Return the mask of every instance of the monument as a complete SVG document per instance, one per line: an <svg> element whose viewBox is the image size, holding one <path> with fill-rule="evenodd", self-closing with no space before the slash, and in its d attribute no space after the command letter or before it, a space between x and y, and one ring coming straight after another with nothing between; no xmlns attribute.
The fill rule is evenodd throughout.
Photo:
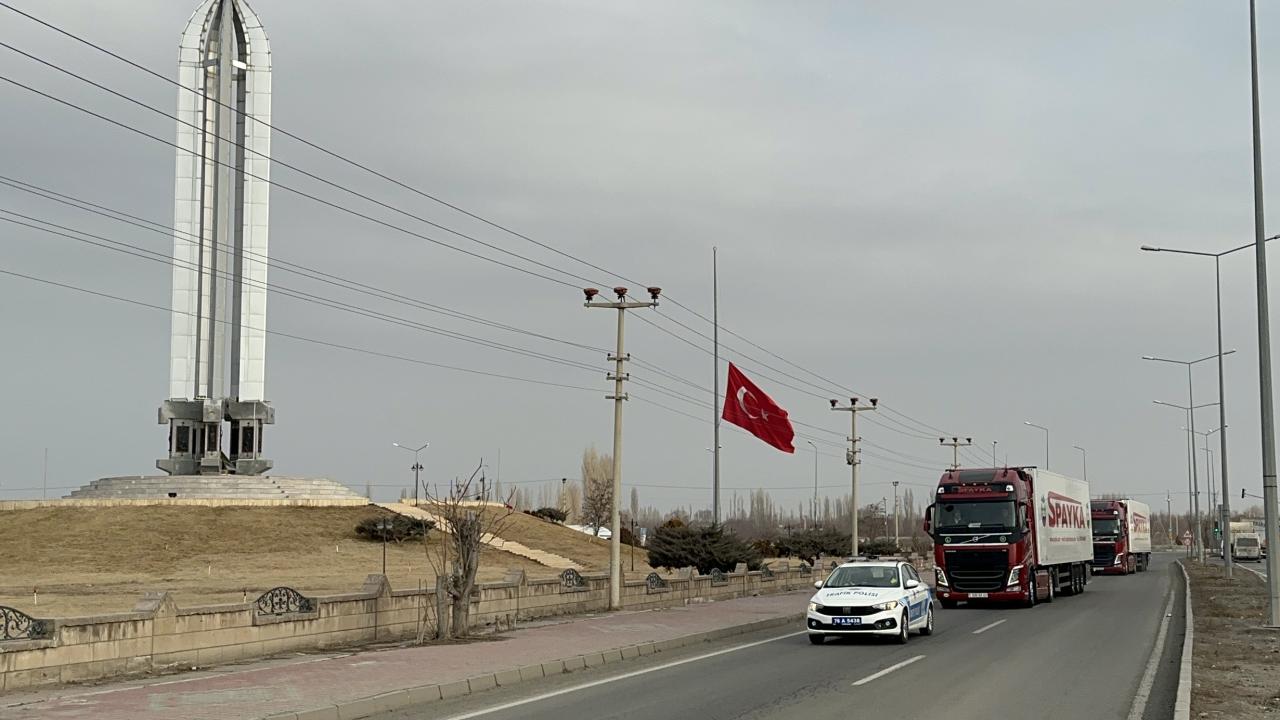
<svg viewBox="0 0 1280 720"><path fill-rule="evenodd" d="M159 423L169 425L168 457L157 460L157 467L171 475L261 475L273 466L263 455L263 427L274 422L274 409L265 399L265 376L271 68L268 38L256 15L243 0L204 0L189 20L180 42L178 109L169 391L159 410Z"/></svg>

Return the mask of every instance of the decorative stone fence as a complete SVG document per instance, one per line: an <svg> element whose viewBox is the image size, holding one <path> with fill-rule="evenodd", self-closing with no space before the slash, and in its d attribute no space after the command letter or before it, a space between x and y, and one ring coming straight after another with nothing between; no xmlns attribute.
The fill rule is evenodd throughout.
<svg viewBox="0 0 1280 720"><path fill-rule="evenodd" d="M369 575L359 593L310 597L290 587L276 587L245 603L179 608L167 592L148 592L131 612L101 616L50 619L33 617L12 608L0 608L0 692L47 684L78 682L132 674L171 672L291 652L312 651L415 638L423 622L434 625L435 590L392 590L384 575ZM473 596L470 619L476 631L514 628L522 620L607 610L608 574L568 572L548 579L526 580L522 571L513 571L501 582L480 584ZM647 609L803 589L812 581L800 568L778 563L770 571L715 573L704 577L689 569L673 576L650 575L647 579L626 581L621 599L625 609Z"/></svg>

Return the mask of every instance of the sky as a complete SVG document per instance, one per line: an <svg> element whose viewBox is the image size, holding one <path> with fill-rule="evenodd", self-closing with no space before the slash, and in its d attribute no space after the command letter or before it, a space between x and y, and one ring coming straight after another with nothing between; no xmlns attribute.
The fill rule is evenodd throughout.
<svg viewBox="0 0 1280 720"><path fill-rule="evenodd" d="M937 437L974 438L961 463L1009 462L1087 476L1095 493L1125 493L1175 511L1188 505L1185 414L1151 401L1187 404L1186 370L1140 357L1201 358L1215 353L1212 260L1138 251L1141 244L1214 251L1253 241L1247 4L1188 2L533 2L325 3L264 0L252 3L271 38L274 125L552 248L537 245L337 161L276 132L273 157L500 249L494 250L274 166L272 179L436 240L551 277L554 281L478 259L275 188L271 196L271 256L414 299L416 308L272 271L271 282L407 320L396 325L272 293L267 327L331 345L269 337L266 394L278 412L264 444L278 474L327 476L387 500L411 483L412 456L391 444L423 445L427 482L442 485L482 463L509 488L577 475L583 449L613 443L606 349L614 342L614 316L582 307L581 286L662 286L662 306L629 315L625 348L634 358L625 413L623 485L639 487L643 505L705 509L711 502L711 248L718 247L722 360L735 362L798 421L795 455L784 454L726 425L721 433L723 504L760 486L793 509L812 496L816 463L821 496L848 493L847 414L829 412L827 398L878 397L882 410L860 414L862 503L890 496L894 480L922 495L952 459ZM102 476L152 474L167 440L155 414L166 393L170 321L165 312L0 273L0 388L8 411L0 417L0 499L58 496ZM172 223L174 149L0 81L2 175L165 224ZM1226 391L1231 491L1261 494L1256 301L1251 251L1222 259ZM167 308L171 273L167 266L0 222L0 269ZM195 4L153 0L12 2L14 6L174 79L178 38ZM177 88L0 8L0 41L169 113L176 107ZM170 141L175 123L0 47L0 74ZM0 186L0 208L168 254L172 239ZM1280 15L1263 5L1258 16L1265 168L1280 167L1279 87ZM575 367L421 331L423 324L569 360ZM1217 400L1216 370L1205 361L1193 373L1196 404ZM519 334L421 309L427 302L525 331ZM422 365L422 361L565 385L570 389ZM1219 427L1215 407L1198 411L1197 430ZM1265 195L1274 208L1280 174Z"/></svg>

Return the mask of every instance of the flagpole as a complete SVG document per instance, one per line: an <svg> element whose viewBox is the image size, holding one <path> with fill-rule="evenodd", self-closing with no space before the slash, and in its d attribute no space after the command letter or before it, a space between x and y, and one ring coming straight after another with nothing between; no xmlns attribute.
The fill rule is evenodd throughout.
<svg viewBox="0 0 1280 720"><path fill-rule="evenodd" d="M718 316L718 284L717 261L717 248L713 245L713 311L714 381L713 394L714 398L713 407L713 524L720 525L720 442L719 438L720 426L719 369Z"/></svg>

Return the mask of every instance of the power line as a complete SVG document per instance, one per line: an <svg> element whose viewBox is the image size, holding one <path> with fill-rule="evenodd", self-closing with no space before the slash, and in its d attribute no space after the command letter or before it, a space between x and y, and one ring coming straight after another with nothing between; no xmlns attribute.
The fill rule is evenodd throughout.
<svg viewBox="0 0 1280 720"><path fill-rule="evenodd" d="M556 254L591 268L634 284L636 281L602 267L510 228L383 173L289 131L259 119L234 106L214 100L218 104L313 149L374 176L515 237L522 239ZM164 74L160 73L67 30L29 14L1 1L1 6L36 23L156 78L177 87L181 90L198 94L196 90L188 87ZM866 395L857 392L763 347L728 328L719 326L724 332L781 361L836 388L858 395ZM395 211L400 212L481 244L572 277L583 279L579 276L525 257L433 223L338 185L333 185ZM178 119L165 113L41 59L7 45L5 46L43 64L94 85L94 86L171 118ZM712 323L705 315L680 302L668 294L667 300L705 322ZM893 408L882 404L884 409L923 427L946 433ZM330 182L281 162L285 166L308 175L322 182ZM663 314L668 319L695 333L706 336ZM814 384L788 374L792 379L812 385ZM745 353L727 348L741 356L750 358ZM528 270L505 265L522 272L532 273ZM449 244L440 243L462 252L467 252ZM500 264L506 265L491 258L476 256ZM782 373L760 361L753 361ZM432 242L440 242L430 238Z"/></svg>

